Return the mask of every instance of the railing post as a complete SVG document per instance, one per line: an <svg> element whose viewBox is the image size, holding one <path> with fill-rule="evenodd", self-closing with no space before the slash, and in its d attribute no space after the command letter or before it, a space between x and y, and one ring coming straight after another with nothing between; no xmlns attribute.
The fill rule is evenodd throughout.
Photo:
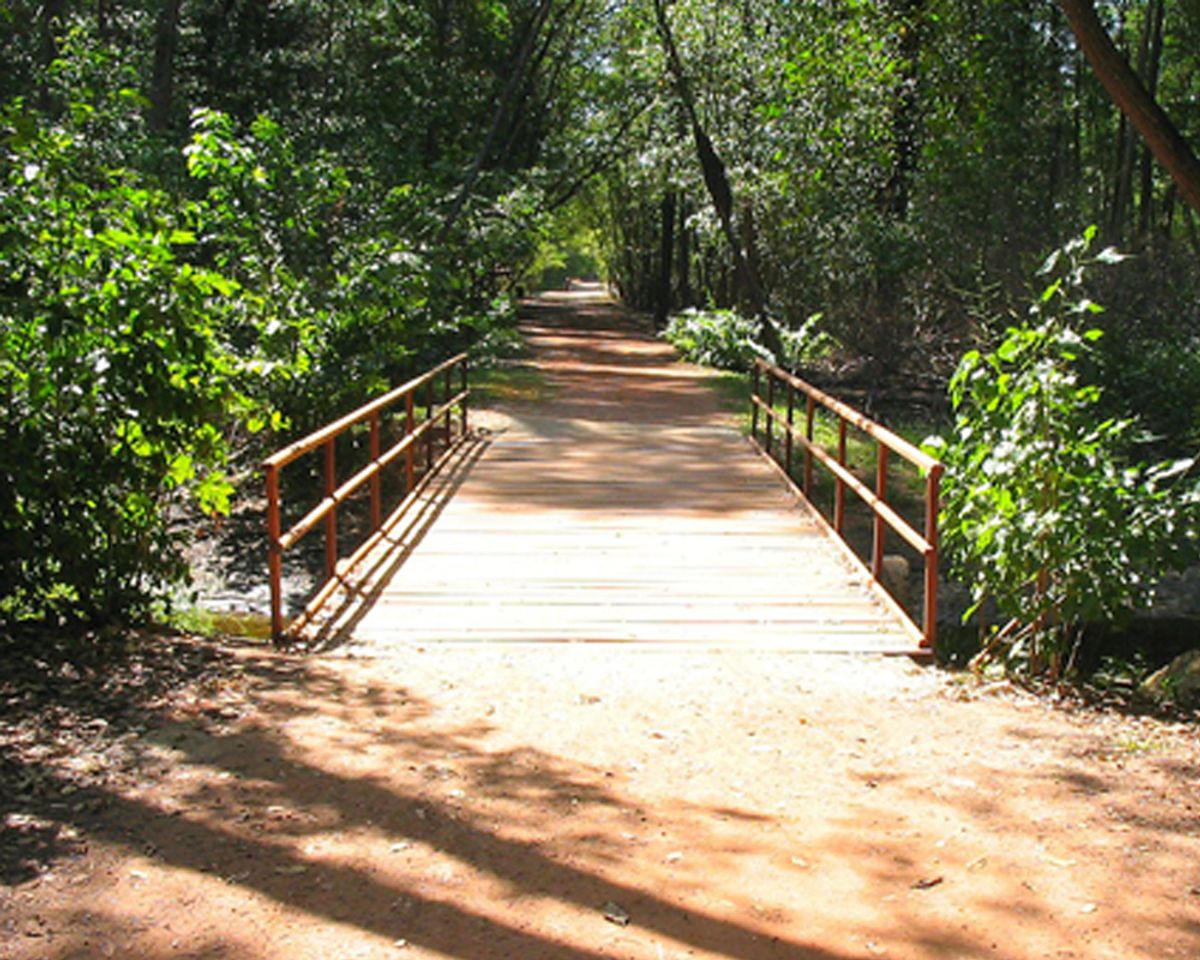
<svg viewBox="0 0 1200 960"><path fill-rule="evenodd" d="M267 505L268 561L271 608L271 629L273 642L282 642L284 632L283 602L282 589L282 550L280 542L282 531L279 478L279 468L273 464L268 464L265 468L265 481Z"/></svg>
<svg viewBox="0 0 1200 960"><path fill-rule="evenodd" d="M872 559L872 575L878 580L882 571L885 546L886 528L885 522L881 515L874 513ZM875 492L880 501L887 503L887 498L889 450L882 442L877 442L877 466Z"/></svg>
<svg viewBox="0 0 1200 960"><path fill-rule="evenodd" d="M755 360L752 367L751 392L751 436L753 440L757 441L758 437L758 424L759 412L757 400L759 399L759 361Z"/></svg>
<svg viewBox="0 0 1200 960"><path fill-rule="evenodd" d="M845 502L845 483L839 475L835 480L834 513L834 527L838 535L842 537L844 526ZM846 420L839 415L838 428L837 462L845 468L846 462Z"/></svg>
<svg viewBox="0 0 1200 960"><path fill-rule="evenodd" d="M937 464L929 470L926 481L926 502L925 539L929 546L924 565L925 569L923 624L923 635L922 645L931 650L935 649L937 638L937 613L940 551L939 542L940 480L943 468L941 464Z"/></svg>
<svg viewBox="0 0 1200 960"><path fill-rule="evenodd" d="M381 473L375 473L370 480L370 495L371 529L373 533L379 530L382 525L382 480ZM373 413L369 421L369 455L372 463L377 463L381 455L381 430L380 417L378 413Z"/></svg>
<svg viewBox="0 0 1200 960"><path fill-rule="evenodd" d="M469 372L468 363L468 358L464 357L459 366L460 370L460 391L463 395L463 399L461 403L461 430L464 437L468 434L468 376Z"/></svg>
<svg viewBox="0 0 1200 960"><path fill-rule="evenodd" d="M325 518L325 563L327 577L332 578L336 575L338 553L337 534L337 510L335 504ZM337 488L336 477L336 435L324 443L324 493L327 498L332 498Z"/></svg>
<svg viewBox="0 0 1200 960"><path fill-rule="evenodd" d="M453 367L448 367L443 376L444 397L441 403L447 407L444 417L444 423L446 435L446 445L448 449L452 441L452 411L449 405L449 401L453 395Z"/></svg>
<svg viewBox="0 0 1200 960"><path fill-rule="evenodd" d="M813 456L811 450L814 434L815 398L810 395L806 394L806 422L805 433L807 444L805 448L804 465L803 491L805 495L811 502L813 481Z"/></svg>
<svg viewBox="0 0 1200 960"><path fill-rule="evenodd" d="M775 420L776 416L774 406L775 382L775 374L773 370L766 369L767 395L766 401L767 407L765 421L765 448L767 455L771 457L775 428Z"/></svg>
<svg viewBox="0 0 1200 960"><path fill-rule="evenodd" d="M415 485L415 452L413 448L414 444L410 442L405 451L405 494L409 493ZM408 392L405 397L405 437L411 438L415 429L415 413L413 392Z"/></svg>
<svg viewBox="0 0 1200 960"><path fill-rule="evenodd" d="M792 433L794 425L794 386L790 379L787 383L787 406L785 442L785 471L788 478L792 479L793 455L793 437Z"/></svg>
<svg viewBox="0 0 1200 960"><path fill-rule="evenodd" d="M435 456L435 425L432 421L432 414L434 407L434 388L433 379L426 380L424 392L425 410L422 424L426 426L425 439L425 460L423 476L428 474L432 468Z"/></svg>

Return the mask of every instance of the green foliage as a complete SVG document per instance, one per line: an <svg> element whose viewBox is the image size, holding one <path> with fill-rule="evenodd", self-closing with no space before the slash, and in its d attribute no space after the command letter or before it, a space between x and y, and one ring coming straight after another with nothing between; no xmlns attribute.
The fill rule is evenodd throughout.
<svg viewBox="0 0 1200 960"><path fill-rule="evenodd" d="M732 310L688 308L672 317L662 335L689 361L725 370L748 371L758 357L793 369L814 361L825 355L833 345L832 339L819 329L821 314L814 314L798 329L780 331L786 355L779 359L758 341L759 323Z"/></svg>
<svg viewBox="0 0 1200 960"><path fill-rule="evenodd" d="M769 352L756 342L757 323L730 310L704 310L690 308L672 317L662 336L675 347L685 359L695 363L728 370L748 370L757 358L771 359Z"/></svg>
<svg viewBox="0 0 1200 960"><path fill-rule="evenodd" d="M1186 485L1191 459L1147 466L1135 460L1139 432L1134 420L1107 418L1100 412L1101 390L1083 376L1098 329L1077 330L1077 323L1102 310L1082 293L1086 267L1121 259L1110 247L1091 256L1094 227L1047 259L1041 271L1049 283L1033 305L1027 323L1010 328L993 353L968 352L950 383L957 424L950 442L932 445L947 465L942 526L948 571L970 585L977 609L988 600L1011 622L995 639L1028 670L1059 670L1065 648L1086 621L1117 621L1148 601L1160 573L1195 558L1200 516L1200 487Z"/></svg>
<svg viewBox="0 0 1200 960"><path fill-rule="evenodd" d="M13 100L0 116L5 176L0 192L0 423L4 439L0 501L0 613L10 618L50 615L104 621L144 613L161 589L184 574L167 507L186 491L206 511L226 511L232 488L222 472L230 425L267 416L246 389L261 372L257 347L258 304L237 281L193 258L212 208L173 197L144 175L126 167L110 167L88 134L101 110L123 111L120 97L108 104L72 104L69 116L55 124Z"/></svg>

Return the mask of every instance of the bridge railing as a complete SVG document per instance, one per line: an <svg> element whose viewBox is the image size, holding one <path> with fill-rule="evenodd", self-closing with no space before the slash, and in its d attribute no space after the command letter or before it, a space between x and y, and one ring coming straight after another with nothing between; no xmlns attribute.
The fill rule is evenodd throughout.
<svg viewBox="0 0 1200 960"><path fill-rule="evenodd" d="M384 520L384 470L403 459L403 497L391 516L399 516L419 493L424 482L468 435L468 356L463 352L273 454L263 462L267 503L268 561L271 598L271 630L277 642L303 627L336 590L345 573L358 564L382 538L390 524ZM283 589L283 555L320 524L324 529L324 582L301 614L289 625L285 619ZM280 481L282 468L318 451L322 456L323 497L296 522L284 531ZM339 561L338 508L366 485L369 489L369 534L347 559ZM337 457L338 437L366 424L368 449L367 464L339 483ZM399 426L400 439L383 450L383 424L388 416ZM454 438L453 422L456 411L461 424L458 437ZM423 464L417 464L421 446L423 450Z"/></svg>
<svg viewBox="0 0 1200 960"><path fill-rule="evenodd" d="M751 432L755 445L779 467L791 484L812 505L824 523L845 542L846 490L853 492L873 513L871 556L867 568L878 586L883 572L886 536L889 527L923 558L924 592L922 624L919 628L905 609L883 590L888 602L902 617L922 647L932 650L936 642L938 585L938 521L942 464L899 436L844 403L777 366L758 359L752 373ZM888 467L891 453L914 465L924 477L924 532L917 531L888 501ZM847 466L847 427L855 428L875 443L875 481L873 490ZM834 485L832 519L826 517L813 500L814 461L831 473ZM814 425L818 406L832 414L837 422L837 450L832 453L814 440ZM802 461L800 480L795 479L795 449L800 448ZM797 424L797 400L802 397L803 409Z"/></svg>

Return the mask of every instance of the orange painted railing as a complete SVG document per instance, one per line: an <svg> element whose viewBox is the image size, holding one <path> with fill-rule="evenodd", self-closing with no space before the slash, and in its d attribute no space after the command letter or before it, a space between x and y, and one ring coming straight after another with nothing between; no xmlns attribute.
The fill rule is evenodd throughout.
<svg viewBox="0 0 1200 960"><path fill-rule="evenodd" d="M268 558L271 599L271 630L276 642L283 640L289 631L300 630L337 589L344 573L357 565L380 540L388 526L383 519L383 474L386 467L403 457L403 498L392 515L401 513L418 493L422 484L467 436L468 358L464 352L271 455L264 463L267 504ZM290 625L285 622L282 577L283 555L323 521L326 580L303 611ZM280 477L283 467L319 450L323 454L324 497L285 532L282 528ZM369 485L370 534L346 560L339 562L337 508L365 485ZM339 484L336 454L337 439L345 432L364 422L368 427L368 464ZM402 437L385 451L381 446L383 416L403 403ZM417 447L424 440L424 463L418 478ZM461 426L457 440L453 435L453 418L457 407ZM438 424L443 424L444 448L438 453ZM454 374L458 372L459 388L454 390ZM423 419L417 423L417 409L422 409Z"/></svg>
<svg viewBox="0 0 1200 960"><path fill-rule="evenodd" d="M932 650L936 644L938 584L938 521L942 464L907 441L847 405L775 365L759 360L752 371L751 432L755 444L780 468L794 488L803 495L830 529L844 541L845 497L847 489L859 497L874 513L871 559L867 569L878 586L883 569L886 533L890 527L924 559L924 598L923 623L919 628L905 610L880 587L890 606L901 615L922 647ZM924 532L919 532L888 503L888 456L893 453L914 465L925 477ZM852 426L876 441L875 485L873 490L849 469L846 460L847 426ZM834 478L833 519L825 517L812 499L814 460L827 469ZM837 451L833 454L814 441L814 420L818 405L836 416L838 427ZM803 465L799 483L794 474L794 454L797 444L802 450ZM796 397L804 397L803 425L796 424ZM776 409L779 402L784 400L785 412ZM786 400L778 395L779 390L786 394ZM761 389L765 380L765 397Z"/></svg>

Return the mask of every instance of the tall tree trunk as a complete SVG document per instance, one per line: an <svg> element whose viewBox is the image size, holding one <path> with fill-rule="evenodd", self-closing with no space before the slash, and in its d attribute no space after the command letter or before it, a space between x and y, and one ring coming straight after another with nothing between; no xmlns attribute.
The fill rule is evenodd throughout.
<svg viewBox="0 0 1200 960"><path fill-rule="evenodd" d="M1109 237L1115 241L1120 241L1125 238L1132 183L1133 160L1135 151L1135 133L1126 117L1122 114L1119 121L1112 174L1112 192L1107 224Z"/></svg>
<svg viewBox="0 0 1200 960"><path fill-rule="evenodd" d="M1150 0L1146 13L1146 57L1140 74L1150 96L1156 98L1162 57L1164 9L1163 0ZM1144 237L1150 233L1153 215L1153 178L1150 151L1143 146L1140 154L1138 228L1139 234Z"/></svg>
<svg viewBox="0 0 1200 960"><path fill-rule="evenodd" d="M431 61L440 72L447 69L448 47L450 32L450 0L441 0L434 5L432 16L433 24L431 46ZM440 155L442 130L441 123L442 110L434 109L427 112L422 143L422 157L426 169L431 169Z"/></svg>
<svg viewBox="0 0 1200 960"><path fill-rule="evenodd" d="M660 242L659 267L655 300L655 318L656 328L660 330L665 327L672 307L672 269L675 244L674 235L676 216L676 192L669 189L664 193L660 208Z"/></svg>
<svg viewBox="0 0 1200 960"><path fill-rule="evenodd" d="M678 205L679 222L677 227L678 249L679 303L684 307L694 306L691 280L690 230L688 222L688 207L686 194L680 194Z"/></svg>
<svg viewBox="0 0 1200 960"><path fill-rule="evenodd" d="M1172 122L1115 47L1098 18L1090 0L1059 0L1082 50L1109 95L1138 131L1155 157L1165 168L1178 186L1179 194L1193 209L1200 211L1200 160Z"/></svg>
<svg viewBox="0 0 1200 960"><path fill-rule="evenodd" d="M899 65L893 97L891 124L893 158L891 172L882 192L883 211L899 221L907 217L910 199L910 182L916 166L919 105L918 95L920 44L919 20L924 0L892 0L893 18L897 21Z"/></svg>
<svg viewBox="0 0 1200 960"><path fill-rule="evenodd" d="M39 85L38 104L42 110L49 111L54 108L48 82L48 71L51 64L57 59L59 51L58 37L66 4L64 0L44 0L41 6L38 27L40 32L41 60L43 82Z"/></svg>
<svg viewBox="0 0 1200 960"><path fill-rule="evenodd" d="M692 133L707 190L717 214L732 255L738 288L751 313L759 320L762 340L765 346L779 357L783 354L782 342L777 329L767 313L764 290L753 264L745 255L733 218L733 194L725 165L700 122L688 77L683 67L666 12L664 0L654 0L657 25L673 87Z"/></svg>
<svg viewBox="0 0 1200 960"><path fill-rule="evenodd" d="M490 124L483 143L455 198L439 232L439 243L444 241L458 219L492 150L505 119L525 79L527 66L553 6L554 0L541 0L531 18L514 61L508 80L496 104Z"/></svg>
<svg viewBox="0 0 1200 960"><path fill-rule="evenodd" d="M150 105L148 119L151 130L161 132L169 126L174 98L174 68L182 0L162 0L155 28L155 46L151 85L149 96Z"/></svg>
<svg viewBox="0 0 1200 960"><path fill-rule="evenodd" d="M1122 112L1119 120L1112 178L1112 196L1107 225L1107 236L1114 242L1123 242L1127 237L1128 214L1131 202L1134 161L1138 135ZM1124 58L1128 44L1127 14L1123 13L1119 33L1119 42L1113 45ZM1139 74L1145 59L1145 32L1139 58Z"/></svg>

